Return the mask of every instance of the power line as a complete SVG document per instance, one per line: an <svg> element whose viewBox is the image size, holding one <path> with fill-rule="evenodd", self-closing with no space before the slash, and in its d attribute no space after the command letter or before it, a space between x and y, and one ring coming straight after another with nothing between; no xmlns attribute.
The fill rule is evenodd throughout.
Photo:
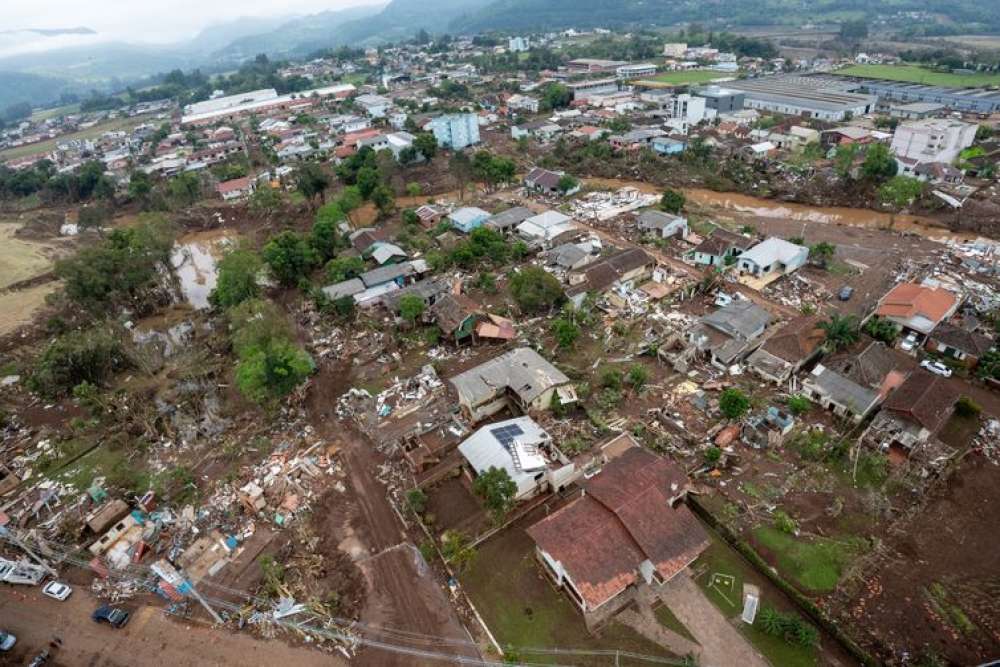
<svg viewBox="0 0 1000 667"><path fill-rule="evenodd" d="M331 639L412 656L463 664L492 667L505 665L506 663L420 648L352 633L345 631L357 628L376 633L384 633L389 639L414 644L429 643L479 649L476 642L456 638L440 637L412 631L368 624L358 621L333 616L324 619L340 626L345 626L344 631L283 619L268 619L274 623L286 628L321 636ZM677 660L611 649L587 649L531 647L511 647L517 653L534 655L592 657L624 657L650 663L677 666L684 664ZM89 570L92 562L77 557L78 548L34 538L41 551L56 554L61 561ZM108 569L108 578L122 582L159 578L149 566L132 563L121 569ZM204 588L214 588L262 605L270 605L274 602L244 591L201 579L197 584ZM206 596L206 600L217 606L235 613L242 613L243 608L229 601ZM10 535L0 535L0 540L23 547ZM541 664L520 661L518 664L530 667Z"/></svg>

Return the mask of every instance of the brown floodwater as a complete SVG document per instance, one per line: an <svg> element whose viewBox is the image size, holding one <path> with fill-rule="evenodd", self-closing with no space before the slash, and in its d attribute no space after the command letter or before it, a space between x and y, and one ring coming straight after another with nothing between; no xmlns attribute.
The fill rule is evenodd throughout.
<svg viewBox="0 0 1000 667"><path fill-rule="evenodd" d="M905 214L895 214L863 208L843 207L826 207L786 202L736 193L719 192L701 188L687 188L682 190L689 202L698 206L745 216L830 224L908 232L939 241L966 241L976 238L976 234L956 233L940 226L939 222L932 218ZM586 179L586 184L591 187L614 189L624 187L633 187L644 192L658 192L663 189L649 183L612 179Z"/></svg>

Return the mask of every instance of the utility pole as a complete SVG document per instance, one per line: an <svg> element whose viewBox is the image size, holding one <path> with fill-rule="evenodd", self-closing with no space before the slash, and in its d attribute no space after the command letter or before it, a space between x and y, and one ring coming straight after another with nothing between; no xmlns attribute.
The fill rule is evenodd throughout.
<svg viewBox="0 0 1000 667"><path fill-rule="evenodd" d="M224 624L223 620L200 594L188 577L178 570L170 563L164 559L160 559L151 565L150 569L162 579L183 594L190 594L196 599L218 624Z"/></svg>
<svg viewBox="0 0 1000 667"><path fill-rule="evenodd" d="M52 568L49 564L31 550L15 533L4 526L0 526L0 538L5 538L23 550L30 557L49 573L52 577L58 577L58 572Z"/></svg>

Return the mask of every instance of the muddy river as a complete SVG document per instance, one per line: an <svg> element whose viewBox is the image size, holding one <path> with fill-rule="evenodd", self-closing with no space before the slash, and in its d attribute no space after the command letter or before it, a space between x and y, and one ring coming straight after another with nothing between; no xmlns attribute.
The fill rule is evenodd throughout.
<svg viewBox="0 0 1000 667"><path fill-rule="evenodd" d="M727 193L698 188L688 188L683 191L689 203L711 210L731 212L737 218L741 216L789 220L881 229L892 229L899 232L909 232L937 241L967 241L976 238L976 234L955 233L939 226L938 222L932 218L902 214L895 214L863 208L841 207L824 207L785 202L737 193ZM659 192L663 190L648 183L610 179L586 179L587 186L608 188L633 187L644 192Z"/></svg>

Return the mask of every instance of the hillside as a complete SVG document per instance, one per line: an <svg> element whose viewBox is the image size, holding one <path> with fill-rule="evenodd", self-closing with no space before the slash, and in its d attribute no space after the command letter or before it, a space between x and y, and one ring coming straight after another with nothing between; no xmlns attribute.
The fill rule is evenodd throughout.
<svg viewBox="0 0 1000 667"><path fill-rule="evenodd" d="M334 35L335 45L351 44L382 43L411 37L422 28L434 33L442 33L449 24L464 24L470 22L477 13L489 5L489 0L394 0L375 16L345 24L338 34Z"/></svg>
<svg viewBox="0 0 1000 667"><path fill-rule="evenodd" d="M462 19L454 21L450 27L456 31L503 30L535 30L542 29L668 25L696 21L730 26L772 24L795 24L827 20L836 22L846 17L890 15L900 12L915 11L934 13L960 24L1000 29L1000 5L993 3L987 6L974 0L887 0L864 3L853 0L734 0L619 0L613 3L602 0L497 0Z"/></svg>
<svg viewBox="0 0 1000 667"><path fill-rule="evenodd" d="M70 89L70 83L65 79L18 72L0 71L0 109L21 102L27 102L33 105L46 104L57 100L61 93Z"/></svg>

